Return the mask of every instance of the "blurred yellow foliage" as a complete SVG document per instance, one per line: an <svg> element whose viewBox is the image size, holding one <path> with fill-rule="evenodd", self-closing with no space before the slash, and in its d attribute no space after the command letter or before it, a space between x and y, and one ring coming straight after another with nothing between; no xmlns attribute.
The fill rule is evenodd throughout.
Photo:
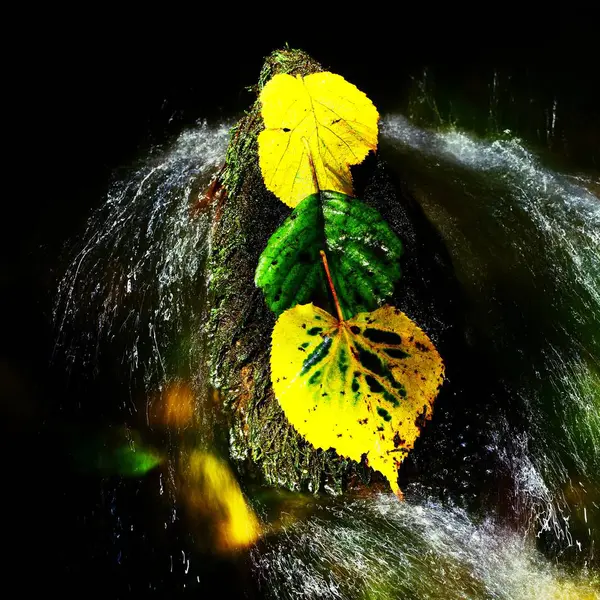
<svg viewBox="0 0 600 600"><path fill-rule="evenodd" d="M160 424L175 427L182 427L189 424L193 420L194 414L194 394L189 384L184 381L177 380L170 383L163 391L152 411L155 419Z"/></svg>
<svg viewBox="0 0 600 600"><path fill-rule="evenodd" d="M262 532L260 523L254 512L246 501L237 481L226 462L207 452L195 450L182 462L185 485L184 494L190 511L196 516L204 520L209 526L214 539L215 550L222 552L230 552L250 546L258 540Z"/></svg>

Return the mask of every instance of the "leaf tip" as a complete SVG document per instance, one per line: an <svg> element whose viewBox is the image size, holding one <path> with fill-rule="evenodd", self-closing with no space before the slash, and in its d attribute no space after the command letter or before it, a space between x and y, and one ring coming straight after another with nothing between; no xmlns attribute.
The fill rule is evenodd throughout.
<svg viewBox="0 0 600 600"><path fill-rule="evenodd" d="M399 501L403 502L405 499L404 495L402 491L396 481L394 480L393 482L389 482L392 490Z"/></svg>

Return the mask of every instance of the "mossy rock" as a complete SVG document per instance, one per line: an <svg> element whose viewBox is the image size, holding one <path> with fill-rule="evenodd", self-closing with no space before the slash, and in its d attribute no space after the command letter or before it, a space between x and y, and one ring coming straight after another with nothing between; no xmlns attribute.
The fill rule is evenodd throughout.
<svg viewBox="0 0 600 600"><path fill-rule="evenodd" d="M257 137L262 128L259 99L233 129L225 166L220 178L226 194L213 229L212 251L208 262L209 282L208 293L210 314L208 334L210 348L209 365L212 382L220 391L230 420L230 451L233 459L239 461L242 470L251 475L261 474L265 483L295 490L307 489L315 492L323 488L327 479L332 491L341 492L342 476L348 465L332 452L316 451L301 438L286 420L273 394L270 382L269 354L271 333L276 319L266 306L261 293L254 285L254 275L259 256L273 232L290 210L265 189L258 163ZM273 53L266 59L255 90L258 95L266 82L277 73L306 75L322 70L320 65L303 52L295 50L281 50Z"/></svg>
<svg viewBox="0 0 600 600"><path fill-rule="evenodd" d="M257 478L260 482L293 490L324 491L337 494L347 489L371 485L387 487L384 480L364 466L338 457L333 450L316 450L302 439L288 422L274 396L270 381L269 353L275 316L266 306L261 290L255 287L254 277L259 257L270 237L291 211L264 187L258 162L257 137L263 127L258 98L252 107L233 129L225 166L219 177L224 193L216 210L208 268L208 294L209 318L206 328L209 352L208 360L211 382L220 392L229 423L231 456L245 476ZM438 234L426 220L419 206L405 191L400 180L392 176L380 157L370 156L360 167L353 169L355 191L364 201L377 209L403 242L406 254L402 262L403 277L390 303L400 308L428 332L443 356L464 343L460 296L449 257ZM303 51L286 49L275 52L266 58L255 90L257 97L265 83L278 72L306 76L323 68ZM446 473L444 480L436 483L442 487L453 477L452 471L442 467L435 469L430 458L431 445L439 444L435 429L428 426L429 442L424 444L422 465L431 470ZM417 470L413 461L406 474L409 479ZM444 403L444 389L437 403ZM419 454L419 443L413 453Z"/></svg>

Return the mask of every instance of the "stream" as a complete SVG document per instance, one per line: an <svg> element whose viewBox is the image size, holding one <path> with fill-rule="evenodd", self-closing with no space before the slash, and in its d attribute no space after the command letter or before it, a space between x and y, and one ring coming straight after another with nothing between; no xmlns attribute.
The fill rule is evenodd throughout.
<svg viewBox="0 0 600 600"><path fill-rule="evenodd" d="M486 133L445 121L419 119L409 112L382 114L379 155L412 195L446 247L465 306L465 333L469 346L491 369L472 376L490 383L460 403L478 419L466 414L460 443L465 454L430 460L427 476L406 476L404 504L390 494L331 496L262 488L237 478L227 455L227 432L220 431L219 398L203 365L206 284L205 261L211 248L211 214L195 215L190 207L223 162L232 122L198 122L164 145L157 146L114 178L103 205L92 214L82 235L67 246L53 314L56 331L54 358L62 367L105 377L104 395L112 396L110 403L92 402L85 410L113 432L133 449L151 448L157 457L127 473L84 474L87 493L96 506L92 512L82 504L78 519L104 536L96 554L122 596L147 590L198 594L216 584L224 597L347 599L600 599L600 179L597 172L549 159L543 149L502 128ZM215 500L216 511L235 501L257 519L251 547L228 555L216 552L219 527L209 502L208 469L216 478L215 490L230 490L230 500ZM414 463L445 449L444 438L461 430L462 416L441 409L430 424ZM447 492L443 483L449 462L457 491ZM485 424L483 435L468 428L473 420ZM493 482L484 477L487 464L494 465ZM423 313L421 323L437 316ZM206 458L211 452L223 462Z"/></svg>

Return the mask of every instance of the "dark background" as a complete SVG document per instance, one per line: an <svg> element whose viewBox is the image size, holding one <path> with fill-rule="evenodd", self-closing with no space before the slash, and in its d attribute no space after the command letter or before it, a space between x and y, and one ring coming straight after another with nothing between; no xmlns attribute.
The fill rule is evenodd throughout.
<svg viewBox="0 0 600 600"><path fill-rule="evenodd" d="M231 117L247 107L254 97L243 88L255 84L264 56L286 42L309 52L327 68L342 75L370 96L382 113L401 108L413 78L429 67L442 85L484 96L495 68L511 75L515 92L546 99L558 96L572 119L569 146L574 164L597 169L600 140L597 51L584 30L537 27L518 36L478 30L480 35L456 34L444 39L425 24L410 30L406 22L396 31L369 30L369 41L361 35L330 36L312 27L309 35L293 35L285 29L271 30L268 35L234 29L218 19L189 20L183 15L175 25L166 23L150 32L142 22L121 21L117 13L110 15L110 26L93 14L69 26L69 15L23 27L23 35L6 56L5 80L10 107L5 110L5 129L17 133L7 144L11 158L5 177L0 275L2 326L0 338L0 396L5 443L3 500L7 535L3 536L9 557L3 568L22 590L82 589L78 586L112 589L102 558L109 534L101 529L88 530L75 516L94 509L96 486L79 488L64 465L52 424L63 415L73 417L77 412L73 405L86 402L61 368L50 367L52 298L61 269L59 253L66 240L80 233L90 210L101 203L111 177L154 143L160 143L200 118ZM498 39L511 40L500 48L492 44Z"/></svg>

